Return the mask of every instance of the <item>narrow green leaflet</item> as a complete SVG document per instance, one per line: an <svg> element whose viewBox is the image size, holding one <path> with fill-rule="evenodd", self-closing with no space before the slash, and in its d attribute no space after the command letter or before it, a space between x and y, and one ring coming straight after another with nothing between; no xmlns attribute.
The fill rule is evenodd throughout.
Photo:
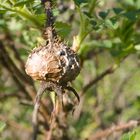
<svg viewBox="0 0 140 140"><path fill-rule="evenodd" d="M44 20L37 20L39 19L35 16L37 15L34 15L30 12L26 6L25 4L23 8L17 7L8 7L10 6L0 4L0 8L4 8L2 9L15 13L17 16L17 14L21 17L26 19L30 21L39 28L42 28L43 27L42 22L43 24ZM42 15L41 13L41 17L42 19Z"/></svg>
<svg viewBox="0 0 140 140"><path fill-rule="evenodd" d="M108 11L103 11L99 12L99 16L103 19L105 19L108 15L110 11L111 10L106 10Z"/></svg>
<svg viewBox="0 0 140 140"><path fill-rule="evenodd" d="M137 46L136 44L134 48L138 51L140 51L140 44L137 44Z"/></svg>
<svg viewBox="0 0 140 140"><path fill-rule="evenodd" d="M56 21L55 26L57 30L60 35L60 36L64 37L68 36L71 30L71 26L69 24L62 22L57 22Z"/></svg>
<svg viewBox="0 0 140 140"><path fill-rule="evenodd" d="M135 21L137 18L138 20L138 18L140 15L140 10L131 10L133 11L129 11L127 12L122 14L122 15L132 21Z"/></svg>
<svg viewBox="0 0 140 140"><path fill-rule="evenodd" d="M123 135L121 140L136 140L136 132L134 131L135 132L128 133Z"/></svg>
<svg viewBox="0 0 140 140"><path fill-rule="evenodd" d="M6 123L1 121L0 122L0 132L2 132L6 126Z"/></svg>
<svg viewBox="0 0 140 140"><path fill-rule="evenodd" d="M123 12L123 9L121 8L113 8L113 10L115 14L119 14Z"/></svg>
<svg viewBox="0 0 140 140"><path fill-rule="evenodd" d="M136 138L136 132L135 131L131 133L130 136L130 140L135 140Z"/></svg>
<svg viewBox="0 0 140 140"><path fill-rule="evenodd" d="M105 21L105 25L109 28L111 28L115 30L116 29L120 26L119 25L118 21L114 18L109 18L111 19L106 19Z"/></svg>
<svg viewBox="0 0 140 140"><path fill-rule="evenodd" d="M23 5L28 4L34 1L35 0L29 0L31 1L27 0L21 0L17 1L14 5L16 7L21 6L25 6Z"/></svg>
<svg viewBox="0 0 140 140"><path fill-rule="evenodd" d="M80 5L87 2L87 0L74 0L74 1L77 6L81 6Z"/></svg>

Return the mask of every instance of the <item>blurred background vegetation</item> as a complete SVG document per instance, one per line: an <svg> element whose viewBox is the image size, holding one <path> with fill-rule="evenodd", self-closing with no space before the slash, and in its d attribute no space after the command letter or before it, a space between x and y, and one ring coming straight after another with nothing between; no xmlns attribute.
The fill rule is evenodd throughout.
<svg viewBox="0 0 140 140"><path fill-rule="evenodd" d="M139 125L140 113L140 52L140 0L58 0L54 0L54 4L55 6L53 12L56 19L55 27L59 35L64 38L65 42L71 46L74 35L76 42L80 47L78 52L81 62L82 70L76 80L72 82L72 86L76 89L79 94L81 101L79 105L74 105L73 97L70 97L69 92L65 97L66 101L76 109L72 115L71 108L65 110L63 118L54 129L51 138L53 140L96 140L140 140L140 129ZM32 139L32 119L33 103L39 84L26 75L24 70L24 66L28 56L32 49L40 44L45 43L41 36L45 21L45 14L40 0L0 0L0 140L28 140ZM49 131L49 117L53 108L52 97L48 94L44 94L42 106L40 113L40 134L37 140L43 140Z"/></svg>

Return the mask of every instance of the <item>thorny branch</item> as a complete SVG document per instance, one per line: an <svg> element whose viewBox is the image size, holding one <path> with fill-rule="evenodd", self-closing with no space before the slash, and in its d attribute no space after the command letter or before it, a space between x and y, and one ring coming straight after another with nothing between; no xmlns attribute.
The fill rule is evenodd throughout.
<svg viewBox="0 0 140 140"><path fill-rule="evenodd" d="M52 11L52 0L41 0L42 5L44 6L46 17L46 22L45 29L43 33L44 40L45 39L52 41L53 37L56 37L57 35L57 34L54 28L54 19Z"/></svg>
<svg viewBox="0 0 140 140"><path fill-rule="evenodd" d="M47 62L48 69L41 66L41 69L39 71L37 66L37 71L41 72L42 69L45 73L42 72L42 77L36 73L34 74L39 78L36 80L44 81L45 85L44 87L43 82L42 82L37 94L33 113L33 120L32 118L34 128L33 139L33 140L37 139L39 123L38 122L38 113L40 105L41 99L41 97L45 89L49 90L50 91L54 91L60 102L57 109L55 105L54 104L54 109L52 114L54 113L56 115L52 115L52 121L53 120L50 126L49 133L48 131L49 136L46 140L50 140L51 138L53 126L54 123L58 124L59 127L59 121L60 121L59 117L63 114L63 110L60 106L63 104L63 100L62 95L67 90L71 91L76 96L78 101L80 100L80 99L77 93L73 88L68 86L68 82L70 82L77 76L80 71L79 61L75 52L69 49L67 46L67 49L63 43L64 42L60 42L60 38L57 35L54 26L54 19L52 11L52 1L50 0L43 0L41 1L44 6L45 11L46 15L46 24L45 31L43 34L44 39L46 39L46 46L42 47L42 46L40 47L45 49L40 49L40 52L46 50L45 53L40 53L41 55L42 61ZM34 78L34 75L32 71L32 67L30 68L31 65L27 65L31 62L31 63L34 62L34 58L33 54L35 53L38 54L38 48L31 53L32 57L29 57L26 64L26 70L27 74ZM57 66L58 64L58 71L53 65ZM58 55L58 52L62 52L62 54ZM50 56L47 59L46 55ZM61 73L56 72L61 70ZM61 112L57 111L61 109ZM72 64L67 64L70 62ZM65 59L60 59L63 58ZM59 61L56 60L58 59Z"/></svg>
<svg viewBox="0 0 140 140"><path fill-rule="evenodd" d="M85 96L86 91L90 89L94 84L96 84L106 76L113 73L117 68L117 65L113 65L111 66L104 71L100 74L94 79L89 82L88 84L84 86L80 94L81 99L80 97L80 103L78 107L77 106L75 113L76 111L75 116L76 121L80 116L82 109L85 97L84 94Z"/></svg>
<svg viewBox="0 0 140 140"><path fill-rule="evenodd" d="M3 40L5 39L5 40L9 46L10 43L10 47L9 47L13 52L16 59L19 63L21 68L24 69L24 65L25 65L23 60L22 60L20 55L16 48L15 43L14 45L14 40L13 40L9 31L7 30L9 29L6 29L5 38L4 37ZM30 80L32 79L29 77L27 77L31 79ZM24 74L25 74L25 73L24 72ZM32 82L33 82L33 81L32 80Z"/></svg>
<svg viewBox="0 0 140 140"><path fill-rule="evenodd" d="M27 83L28 83L33 86L33 83L31 79L23 74L24 73L20 71L10 57L2 42L0 42L0 45L1 49L0 47L1 51L1 58L3 56L5 59L5 61L11 64L11 69L14 71L12 72L16 71L17 76L21 78L21 79Z"/></svg>
<svg viewBox="0 0 140 140"><path fill-rule="evenodd" d="M44 30L43 35L44 39L51 39L48 41L52 42L51 41L55 33L53 30L54 18L53 19L52 6L52 1L50 0L41 0L42 5L44 6L46 17L46 23L45 32ZM38 118L39 120L38 116L39 108L40 108L41 98L42 95L46 89L47 84L43 82L41 82L41 86L38 91L36 96L34 108L32 119L33 125L33 140L36 140L38 135L39 127Z"/></svg>
<svg viewBox="0 0 140 140"><path fill-rule="evenodd" d="M2 41L0 41L0 60L2 64L7 70L11 75L13 79L23 94L24 97L25 95L26 100L32 100L32 102L35 98L35 95L36 91L33 84L30 80L28 80L27 76L23 74L22 70L18 69L14 62L13 61L10 57L8 52L7 52L5 47ZM40 110L40 114L42 115L44 119L46 124L47 124L48 120L49 113L43 102L41 101L42 106L41 106ZM9 46L11 45L10 43Z"/></svg>
<svg viewBox="0 0 140 140"><path fill-rule="evenodd" d="M47 84L46 84L42 82L41 86L38 91L36 96L34 108L33 115L32 119L34 132L33 135L33 140L36 140L37 139L37 135L39 130L38 129L39 126L38 121L38 115L41 99L41 97L43 93L46 89L47 88Z"/></svg>
<svg viewBox="0 0 140 140"><path fill-rule="evenodd" d="M27 97L29 97L28 94L28 93L24 86L19 79L19 77L18 79L16 74L18 73L15 73L14 69L11 68L11 66L13 63L11 65L9 61L7 61L6 56L8 55L4 56L3 48L2 50L3 46L4 47L1 41L0 43L0 60L2 64L9 72L17 85L18 85L19 89L21 89L21 91L25 93Z"/></svg>
<svg viewBox="0 0 140 140"><path fill-rule="evenodd" d="M44 6L47 20L46 18L46 26L49 27L53 27L54 23L54 19L52 11L52 0L41 0L41 1Z"/></svg>
<svg viewBox="0 0 140 140"><path fill-rule="evenodd" d="M123 123L116 125L113 126L104 130L98 132L90 136L89 140L99 140L103 138L106 138L115 132L127 130L125 129L131 129L139 125L140 125L140 120L132 120L126 123Z"/></svg>
<svg viewBox="0 0 140 140"><path fill-rule="evenodd" d="M32 130L29 128L24 127L22 126L18 123L12 120L8 120L10 119L6 117L8 116L2 115L0 115L0 121L3 121L4 122L11 127L16 129L17 130L25 131L29 133L31 133Z"/></svg>
<svg viewBox="0 0 140 140"><path fill-rule="evenodd" d="M108 68L98 76L87 84L87 85L84 86L82 90L82 94L83 94L90 88L95 84L105 77L106 76L113 73L116 69L117 67L117 65L114 65Z"/></svg>
<svg viewBox="0 0 140 140"><path fill-rule="evenodd" d="M16 98L14 97L19 98L21 97L19 94L15 93L6 94L4 93L0 93L0 101L2 101L6 99L8 99L13 97Z"/></svg>

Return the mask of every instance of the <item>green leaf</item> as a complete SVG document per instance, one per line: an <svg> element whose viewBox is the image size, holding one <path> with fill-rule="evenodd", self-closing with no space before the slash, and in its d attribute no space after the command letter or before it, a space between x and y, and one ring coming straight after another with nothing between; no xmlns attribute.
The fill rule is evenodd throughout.
<svg viewBox="0 0 140 140"><path fill-rule="evenodd" d="M43 27L42 22L43 21L39 20L38 19L35 14L34 16L29 9L28 9L26 5L23 6L23 8L17 7L12 7L5 5L0 4L0 8L1 7L6 10L7 10L7 13L9 11L15 13L13 14L18 15L23 18L30 21L40 29Z"/></svg>
<svg viewBox="0 0 140 140"><path fill-rule="evenodd" d="M27 0L20 0L13 5L16 7L21 6L25 6L23 5L31 3L35 0L29 0L31 1Z"/></svg>
<svg viewBox="0 0 140 140"><path fill-rule="evenodd" d="M64 38L64 37L68 36L71 30L71 26L69 24L62 22L56 22L55 25L57 31L60 35L61 36Z"/></svg>
<svg viewBox="0 0 140 140"><path fill-rule="evenodd" d="M91 24L93 29L98 30L99 28L99 27L95 19L90 19L89 23Z"/></svg>
<svg viewBox="0 0 140 140"><path fill-rule="evenodd" d="M107 49L112 48L112 44L111 40L104 40L103 43L103 47L105 48L109 48Z"/></svg>
<svg viewBox="0 0 140 140"><path fill-rule="evenodd" d="M75 4L78 6L79 6L84 3L87 3L87 0L74 0Z"/></svg>
<svg viewBox="0 0 140 140"><path fill-rule="evenodd" d="M117 29L119 27L119 23L118 22L115 18L109 18L111 19L106 19L105 21L105 25L110 28L115 29Z"/></svg>
<svg viewBox="0 0 140 140"><path fill-rule="evenodd" d="M134 48L138 51L140 51L140 44L137 44L137 46L136 44Z"/></svg>
<svg viewBox="0 0 140 140"><path fill-rule="evenodd" d="M134 21L137 19L140 14L140 10L132 10L134 11L129 11L125 13L121 14L124 16L129 19L129 20Z"/></svg>
<svg viewBox="0 0 140 140"><path fill-rule="evenodd" d="M135 131L131 133L130 136L130 140L135 140L136 136L136 132Z"/></svg>
<svg viewBox="0 0 140 140"><path fill-rule="evenodd" d="M120 14L123 10L122 8L113 8L114 13L116 14Z"/></svg>
<svg viewBox="0 0 140 140"><path fill-rule="evenodd" d="M91 14L88 12L84 11L83 14L85 14L88 18L92 18Z"/></svg>
<svg viewBox="0 0 140 140"><path fill-rule="evenodd" d="M3 14L7 12L6 10L1 10L0 8L0 14Z"/></svg>
<svg viewBox="0 0 140 140"><path fill-rule="evenodd" d="M38 19L39 23L40 21L39 25L43 25L44 24L46 19L46 15L44 14L37 14L36 13L35 18Z"/></svg>
<svg viewBox="0 0 140 140"><path fill-rule="evenodd" d="M6 126L6 123L1 121L0 122L0 132L2 132Z"/></svg>
<svg viewBox="0 0 140 140"><path fill-rule="evenodd" d="M54 10L53 8L53 14L54 16L58 16L59 14L59 10L55 8Z"/></svg>
<svg viewBox="0 0 140 140"><path fill-rule="evenodd" d="M99 12L99 16L103 19L105 19L108 15L110 11L111 10L106 10L108 11L103 11Z"/></svg>
<svg viewBox="0 0 140 140"><path fill-rule="evenodd" d="M136 132L135 131L133 132L130 133L130 132L126 134L124 134L121 139L122 140L136 140Z"/></svg>
<svg viewBox="0 0 140 140"><path fill-rule="evenodd" d="M129 134L124 134L121 139L122 140L129 140Z"/></svg>

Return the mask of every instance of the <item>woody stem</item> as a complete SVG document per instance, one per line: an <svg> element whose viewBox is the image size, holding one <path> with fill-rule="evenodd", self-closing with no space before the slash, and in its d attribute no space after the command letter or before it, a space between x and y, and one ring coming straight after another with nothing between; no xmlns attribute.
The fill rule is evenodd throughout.
<svg viewBox="0 0 140 140"><path fill-rule="evenodd" d="M47 17L47 21L46 26L48 27L52 27L54 23L54 19L52 11L52 0L41 0L42 4L44 5L45 11Z"/></svg>
<svg viewBox="0 0 140 140"><path fill-rule="evenodd" d="M46 19L45 32L43 33L46 40L47 39L51 44L53 39L53 38L57 37L57 34L54 28L54 19L52 9L52 4L53 6L52 1L53 0L41 0L42 3L44 7L46 16Z"/></svg>

